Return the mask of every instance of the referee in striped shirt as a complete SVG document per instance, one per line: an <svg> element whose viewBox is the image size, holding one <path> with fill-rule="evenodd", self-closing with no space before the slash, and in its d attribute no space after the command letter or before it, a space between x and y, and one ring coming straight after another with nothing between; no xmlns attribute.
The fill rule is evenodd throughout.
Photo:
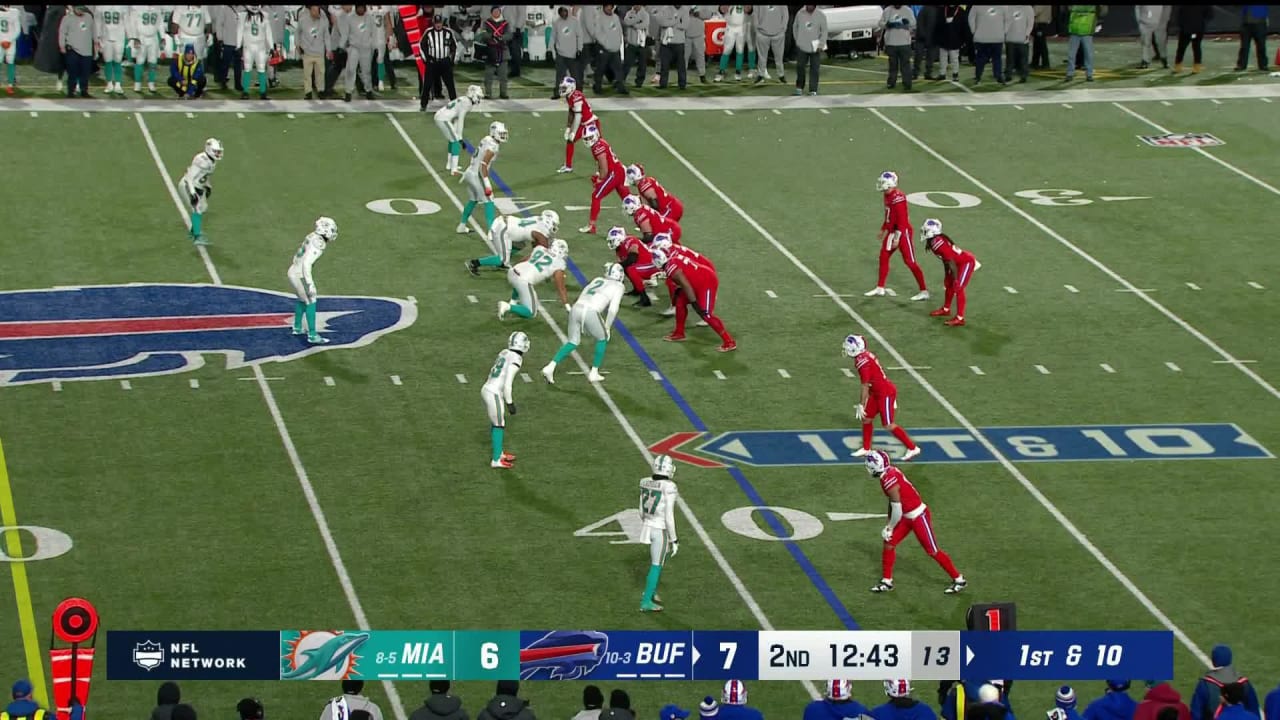
<svg viewBox="0 0 1280 720"><path fill-rule="evenodd" d="M432 95L442 99L441 82L448 91L449 100L457 98L454 77L454 59L456 55L457 45L453 31L445 26L443 17L439 14L434 14L432 26L423 33L420 42L420 50L426 66L425 75L421 82L420 91L420 110L425 110Z"/></svg>

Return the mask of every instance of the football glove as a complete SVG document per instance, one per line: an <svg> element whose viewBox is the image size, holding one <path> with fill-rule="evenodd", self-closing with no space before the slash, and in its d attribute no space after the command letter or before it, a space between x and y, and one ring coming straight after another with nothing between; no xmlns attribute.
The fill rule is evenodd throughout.
<svg viewBox="0 0 1280 720"><path fill-rule="evenodd" d="M886 252L891 252L897 248L900 236L900 231L894 231L894 232L887 234L885 238L885 248Z"/></svg>
<svg viewBox="0 0 1280 720"><path fill-rule="evenodd" d="M566 128L564 132L564 141L567 143L572 141L572 133L570 129Z"/></svg>
<svg viewBox="0 0 1280 720"><path fill-rule="evenodd" d="M675 557L678 552L678 540L671 540L671 547L669 557Z"/></svg>
<svg viewBox="0 0 1280 720"><path fill-rule="evenodd" d="M506 403L507 412L513 416L517 414L517 408L515 402Z"/></svg>
<svg viewBox="0 0 1280 720"><path fill-rule="evenodd" d="M491 198L493 194L492 186L491 181L487 178L485 178L483 184L484 189L484 193L487 198Z"/></svg>
<svg viewBox="0 0 1280 720"><path fill-rule="evenodd" d="M572 308L571 304L565 302L564 307L567 313L571 313L572 309Z"/></svg>
<svg viewBox="0 0 1280 720"><path fill-rule="evenodd" d="M881 532L882 539L887 543L891 541L893 532L893 528L886 525Z"/></svg>
<svg viewBox="0 0 1280 720"><path fill-rule="evenodd" d="M860 403L855 406L855 418L858 420L865 420L865 409L863 404Z"/></svg>

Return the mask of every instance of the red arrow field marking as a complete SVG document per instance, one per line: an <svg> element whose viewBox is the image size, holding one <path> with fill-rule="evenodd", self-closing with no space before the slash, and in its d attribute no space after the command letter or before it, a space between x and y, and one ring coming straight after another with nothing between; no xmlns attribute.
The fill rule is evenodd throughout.
<svg viewBox="0 0 1280 720"><path fill-rule="evenodd" d="M679 451L678 448L693 440L701 437L705 433L690 431L686 431L670 435L649 447L650 452L657 454L665 454L681 462L703 468L718 469L726 467L724 464L691 454Z"/></svg>

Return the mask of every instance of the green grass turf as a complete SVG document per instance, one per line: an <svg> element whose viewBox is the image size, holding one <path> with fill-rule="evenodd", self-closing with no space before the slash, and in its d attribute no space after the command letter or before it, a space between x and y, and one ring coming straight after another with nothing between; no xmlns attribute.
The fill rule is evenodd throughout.
<svg viewBox="0 0 1280 720"><path fill-rule="evenodd" d="M263 367L271 389L373 628L756 628L755 620L682 517L682 551L663 580L670 613L636 614L645 550L572 533L634 504L633 482L646 472L638 452L593 391L563 365L558 387L516 382L519 413L507 433L520 469L491 474L477 384L513 327L534 338L525 370L534 376L559 343L542 321L497 323L492 306L506 294L499 275L466 276L460 261L483 251L479 239L454 235L455 211L385 116L155 115L145 118L169 174L176 177L209 134L227 146L207 224L211 258L226 284L284 290L285 261L320 212L337 217L342 235L316 268L322 293L418 298L418 322L371 345ZM891 342L958 411L977 425L1236 421L1272 451L1280 445L1272 398L1194 338L1036 226L865 110L638 115L793 253ZM52 606L71 593L91 597L111 629L350 627L354 621L259 386L212 356L201 370L133 381L128 392L112 381L2 388L3 436L20 520L67 531L76 543L69 555L28 566L43 645ZM1275 259L1252 247L1272 194L1192 151L1145 148L1134 136L1157 132L1112 106L888 110L885 116L1035 219L1138 286L1275 383L1269 295ZM723 357L706 329L681 346L658 342L669 321L628 307L620 316L711 430L847 427L854 383L841 373L838 339L858 326L626 112L605 116L611 142L625 162L640 161L686 202L686 241L715 258L724 279L719 310L743 349ZM1266 601L1275 586L1248 558L1267 556L1267 503L1223 499L1271 497L1271 461L1021 464L1018 468L1201 647L1231 641L1240 665L1266 687L1279 672ZM941 573L914 547L903 548L893 597L865 593L880 571L875 522L831 523L801 546L863 628L957 628L970 601L1016 599L1027 628L1153 628L1159 623L1002 468L989 464L920 466L909 471L936 513L940 539L975 585L969 597L943 598ZM1 290L130 281L207 282L132 114L0 115L16 167L39 167L41 147L76 137L76 173L28 172L20 190L31 202L0 204L0 226L24 228L0 249ZM976 208L912 211L915 224L933 214L984 263L972 286L968 329L947 333L905 298L911 279L896 258L890 278L898 299L862 299L875 276L874 233L883 210L870 178L892 166L908 191L965 192L982 200ZM723 526L722 513L752 504L725 471L680 468L682 494L766 614L780 629L836 628L838 620L780 543L748 539ZM600 237L577 236L587 196L583 151L575 175L558 177L560 117L508 116L512 137L495 168L524 200L557 208L575 260L588 274L611 258ZM1275 116L1268 104L1245 101L1128 104L1173 131L1211 131L1228 144L1208 151L1270 183L1278 179L1273 159L1258 151ZM826 511L878 512L883 499L858 468L743 468L766 502L823 518ZM625 344L611 344L606 388L646 444L691 426ZM248 693L277 708L317 708L332 688L300 685L187 683L187 693L204 713L224 711ZM894 371L906 427L953 427L957 421L904 371ZM91 705L108 717L146 710L154 684L98 682ZM707 683L621 683L644 714L672 699L690 706L713 688ZM807 697L796 682L754 686L752 700L770 714L793 712ZM571 713L581 685L540 683L526 687L539 712ZM445 211L424 217L375 215L364 204L385 197L427 198ZM1037 206L1014 192L1050 188L1080 190L1091 205ZM428 122L401 120L436 167L444 146ZM1178 645L1177 684L1188 692L1199 665ZM1029 682L1014 700L1036 710L1049 689ZM0 654L0 677L25 674L20 652ZM427 693L423 683L396 684L409 710ZM460 685L472 709L489 696L488 683ZM939 283L938 261L920 254L931 285ZM0 607L14 607L9 584L0 582ZM613 198L601 225L623 220ZM1146 200L1100 202L1100 195L1149 196ZM16 620L0 627L16 648ZM872 700L880 689L864 682L857 691Z"/></svg>

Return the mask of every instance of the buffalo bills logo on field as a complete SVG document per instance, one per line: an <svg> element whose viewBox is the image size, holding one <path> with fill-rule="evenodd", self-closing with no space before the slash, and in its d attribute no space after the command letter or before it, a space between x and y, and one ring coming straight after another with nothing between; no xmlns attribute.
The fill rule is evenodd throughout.
<svg viewBox="0 0 1280 720"><path fill-rule="evenodd" d="M294 295L252 288L198 284L131 284L0 292L0 385L73 380L112 379L178 373L202 367L205 354L225 354L228 370L268 362L288 361L328 349L361 347L386 334L410 326L417 318L417 307L407 300L373 297L321 297L316 320L330 344L315 347L290 332L295 300Z"/></svg>
<svg viewBox="0 0 1280 720"><path fill-rule="evenodd" d="M522 680L532 680L545 670L550 680L573 680L585 678L602 662L608 649L608 634L597 631L552 631L523 647L520 652L520 676Z"/></svg>

